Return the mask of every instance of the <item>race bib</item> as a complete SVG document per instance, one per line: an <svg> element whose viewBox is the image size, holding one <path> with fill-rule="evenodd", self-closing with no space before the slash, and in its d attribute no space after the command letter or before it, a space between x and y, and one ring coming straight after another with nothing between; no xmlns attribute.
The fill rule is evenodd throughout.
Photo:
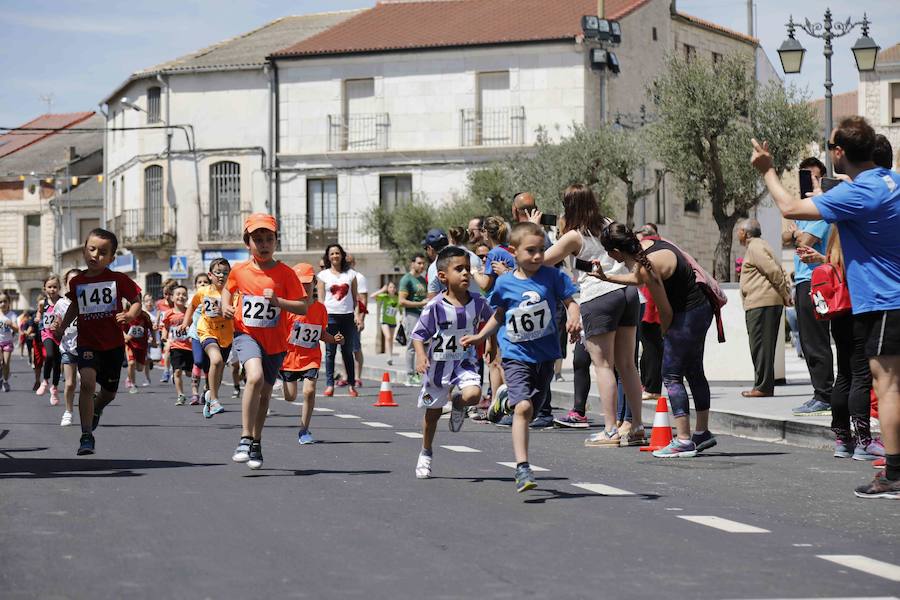
<svg viewBox="0 0 900 600"><path fill-rule="evenodd" d="M293 327L288 341L292 344L303 348L312 349L317 347L321 338L322 329L321 325L302 323L296 323Z"/></svg>
<svg viewBox="0 0 900 600"><path fill-rule="evenodd" d="M538 339L547 335L552 325L552 314L546 300L539 303L513 309L507 312L506 331L507 338L512 342L517 343Z"/></svg>
<svg viewBox="0 0 900 600"><path fill-rule="evenodd" d="M130 327L128 331L128 335L133 338L143 338L145 334L145 330L144 327L135 325Z"/></svg>
<svg viewBox="0 0 900 600"><path fill-rule="evenodd" d="M42 317L42 324L44 329L49 329L53 324L55 316L54 313L49 313L45 312Z"/></svg>
<svg viewBox="0 0 900 600"><path fill-rule="evenodd" d="M445 362L461 360L467 357L469 351L465 350L459 340L469 332L459 329L447 329L449 330L438 331L431 343L432 357L432 361Z"/></svg>
<svg viewBox="0 0 900 600"><path fill-rule="evenodd" d="M114 281L102 282L78 285L76 295L79 307L79 314L95 314L112 313L116 312L117 304L117 288L115 280Z"/></svg>
<svg viewBox="0 0 900 600"><path fill-rule="evenodd" d="M202 310L205 317L220 317L221 315L220 298L216 297L204 296L202 304Z"/></svg>
<svg viewBox="0 0 900 600"><path fill-rule="evenodd" d="M397 313L397 307L395 306L387 306L385 309L385 316L390 317L395 317Z"/></svg>
<svg viewBox="0 0 900 600"><path fill-rule="evenodd" d="M178 335L179 326L171 326L169 330L169 337L170 341L183 341L190 338L186 330L184 334Z"/></svg>
<svg viewBox="0 0 900 600"><path fill-rule="evenodd" d="M264 296L252 296L246 295L242 297L242 320L244 324L250 327L265 328L270 328L275 327L278 323L281 309L270 305L269 301Z"/></svg>

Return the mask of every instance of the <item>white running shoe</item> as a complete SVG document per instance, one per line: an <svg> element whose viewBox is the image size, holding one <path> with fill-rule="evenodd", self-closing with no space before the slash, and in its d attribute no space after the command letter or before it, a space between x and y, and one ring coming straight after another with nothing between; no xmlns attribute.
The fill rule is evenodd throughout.
<svg viewBox="0 0 900 600"><path fill-rule="evenodd" d="M52 385L49 387L50 393L50 406L57 406L59 403L59 396L57 387Z"/></svg>
<svg viewBox="0 0 900 600"><path fill-rule="evenodd" d="M65 411L63 414L60 424L60 426L64 427L72 425L73 416L71 412Z"/></svg>
<svg viewBox="0 0 900 600"><path fill-rule="evenodd" d="M415 471L416 479L427 479L431 477L431 472L432 456L425 455L421 453L419 454Z"/></svg>

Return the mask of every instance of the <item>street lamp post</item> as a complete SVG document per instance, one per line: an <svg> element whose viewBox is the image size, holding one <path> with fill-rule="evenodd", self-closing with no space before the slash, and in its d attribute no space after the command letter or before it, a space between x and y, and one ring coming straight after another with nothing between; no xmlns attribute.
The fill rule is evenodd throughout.
<svg viewBox="0 0 900 600"><path fill-rule="evenodd" d="M858 71L865 72L874 70L878 52L880 48L868 34L870 23L865 12L862 21L854 23L850 17L845 21L833 21L830 8L826 8L823 23L812 23L807 18L803 24L795 23L791 15L787 25L788 37L778 49L779 55L785 74L795 74L800 72L805 50L795 36L795 31L797 27L803 30L807 35L824 40L825 72L825 125L824 138L827 142L833 128L831 58L833 54L832 40L848 34L857 26L861 26L862 34L852 48ZM825 152L828 175L832 175L832 166L830 154Z"/></svg>

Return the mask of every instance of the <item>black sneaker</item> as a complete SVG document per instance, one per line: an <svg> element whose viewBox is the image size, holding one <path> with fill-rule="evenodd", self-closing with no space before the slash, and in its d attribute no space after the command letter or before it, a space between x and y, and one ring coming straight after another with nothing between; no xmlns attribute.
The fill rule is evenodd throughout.
<svg viewBox="0 0 900 600"><path fill-rule="evenodd" d="M452 406L449 421L449 430L452 432L457 432L461 430L466 416L466 406L463 402L461 394L456 393L451 396Z"/></svg>
<svg viewBox="0 0 900 600"><path fill-rule="evenodd" d="M79 447L76 454L80 456L85 455L91 455L95 453L95 440L92 434L86 432L81 434Z"/></svg>
<svg viewBox="0 0 900 600"><path fill-rule="evenodd" d="M856 488L855 495L861 498L880 498L900 500L900 480L893 481L886 478L884 471L880 471L871 483Z"/></svg>
<svg viewBox="0 0 900 600"><path fill-rule="evenodd" d="M517 494L537 487L533 473L529 465L516 468L515 479Z"/></svg>
<svg viewBox="0 0 900 600"><path fill-rule="evenodd" d="M717 445L717 440L708 430L701 434L693 433L691 439L694 443L696 447L696 451L700 452L713 447Z"/></svg>
<svg viewBox="0 0 900 600"><path fill-rule="evenodd" d="M261 442L255 441L251 443L249 451L249 457L247 464L250 469L256 470L261 468L263 463L263 457L261 449Z"/></svg>

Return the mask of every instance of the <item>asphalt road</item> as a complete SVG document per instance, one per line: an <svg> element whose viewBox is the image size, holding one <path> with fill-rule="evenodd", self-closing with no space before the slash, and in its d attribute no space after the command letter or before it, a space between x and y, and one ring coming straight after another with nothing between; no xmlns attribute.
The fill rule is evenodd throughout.
<svg viewBox="0 0 900 600"><path fill-rule="evenodd" d="M439 429L436 448L433 480L417 481L413 472L420 441L413 436L419 429L412 389L394 386L399 408L373 408L378 384L368 384L359 398L322 398L310 428L320 443L299 447L296 441L298 406L276 401L264 435L264 467L257 472L229 460L240 433L239 405L227 399L228 412L205 421L197 407L175 407L173 388L158 384L135 395L122 394L106 411L97 433L97 455L76 458L79 427L60 428L61 408L31 394L26 364L15 362L14 391L0 397L0 598L651 598L843 598L900 596L900 502L855 499L851 490L874 474L869 464L831 458L830 453L720 436L719 445L695 460L662 460L634 450L584 448L585 431L543 431L532 434L531 463L538 467L538 490L516 495L510 467L498 463L513 461L509 431L468 421L460 434Z"/></svg>

